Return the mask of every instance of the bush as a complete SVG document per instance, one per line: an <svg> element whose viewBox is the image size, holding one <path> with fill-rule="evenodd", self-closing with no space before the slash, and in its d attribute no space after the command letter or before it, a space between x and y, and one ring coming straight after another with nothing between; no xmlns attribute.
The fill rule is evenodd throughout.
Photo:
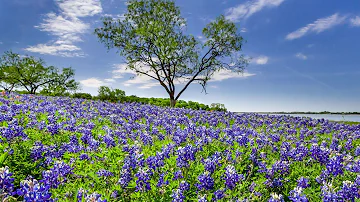
<svg viewBox="0 0 360 202"><path fill-rule="evenodd" d="M93 98L91 94L87 93L74 93L72 96L72 98L76 98L87 99L92 99Z"/></svg>

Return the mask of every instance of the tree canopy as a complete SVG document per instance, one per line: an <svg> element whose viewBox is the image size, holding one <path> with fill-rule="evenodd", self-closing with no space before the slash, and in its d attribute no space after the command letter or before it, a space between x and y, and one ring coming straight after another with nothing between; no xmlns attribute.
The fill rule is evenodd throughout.
<svg viewBox="0 0 360 202"><path fill-rule="evenodd" d="M221 15L215 21L208 24L202 31L206 41L203 43L193 36L186 33L186 20L180 16L180 10L173 1L165 0L129 0L125 19L114 19L110 17L103 18L103 26L94 30L101 42L109 49L115 48L121 56L125 57L128 67L139 75L147 76L159 82L169 95L170 99L170 105L175 106L176 102L189 85L194 82L201 84L206 93L206 84L217 71L232 71L242 73L248 61L239 53L242 49L243 39L234 23L227 20ZM181 87L178 92L176 89L178 83Z"/></svg>
<svg viewBox="0 0 360 202"><path fill-rule="evenodd" d="M63 68L60 73L59 69L53 66L46 66L45 62L41 59L36 58L31 56L22 57L18 54L8 51L0 58L0 85L4 90L11 91L15 88L24 88L29 93L34 94L40 89L44 92L50 95L61 95L68 91L74 91L79 89L79 83L74 80L75 71L71 67L67 68Z"/></svg>
<svg viewBox="0 0 360 202"><path fill-rule="evenodd" d="M125 91L118 89L110 89L109 87L105 86L100 86L98 90L98 99L103 100L103 101L106 100L113 101L111 102L121 101L121 99L125 97Z"/></svg>

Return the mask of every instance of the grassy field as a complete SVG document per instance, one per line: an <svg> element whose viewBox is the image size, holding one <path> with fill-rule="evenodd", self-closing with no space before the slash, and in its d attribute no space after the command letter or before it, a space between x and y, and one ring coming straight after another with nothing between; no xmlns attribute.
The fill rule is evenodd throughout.
<svg viewBox="0 0 360 202"><path fill-rule="evenodd" d="M360 125L297 117L251 114L239 114L227 112L212 112L173 108L162 108L149 105L131 104L118 104L78 99L47 97L24 95L0 96L0 130L1 134L0 167L0 187L2 199L18 201L204 201L351 201L359 200L360 178Z"/></svg>

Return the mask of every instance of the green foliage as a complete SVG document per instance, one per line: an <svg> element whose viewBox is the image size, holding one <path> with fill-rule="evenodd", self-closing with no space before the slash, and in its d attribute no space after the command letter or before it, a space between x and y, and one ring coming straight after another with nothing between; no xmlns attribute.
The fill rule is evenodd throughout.
<svg viewBox="0 0 360 202"><path fill-rule="evenodd" d="M227 109L226 109L224 104L218 103L213 103L210 105L211 109L210 107L211 110L220 111L227 111Z"/></svg>
<svg viewBox="0 0 360 202"><path fill-rule="evenodd" d="M76 98L87 99L92 99L92 95L88 93L74 93L73 95L72 93L72 98Z"/></svg>
<svg viewBox="0 0 360 202"><path fill-rule="evenodd" d="M110 89L109 87L105 86L100 86L98 90L98 94L97 98L103 101L105 101L105 100L113 102L122 101L125 96L125 91L118 89Z"/></svg>
<svg viewBox="0 0 360 202"><path fill-rule="evenodd" d="M79 83L74 80L73 78L75 74L74 69L70 68L63 68L60 73L59 69L53 66L46 66L44 60L29 56L24 57L10 51L6 51L0 59L0 87L4 88L7 91L11 91L15 88L23 88L31 94L35 94L41 88L41 94L46 95L58 96L62 96L66 95L68 91L74 91L79 89Z"/></svg>
<svg viewBox="0 0 360 202"><path fill-rule="evenodd" d="M125 57L128 64L128 68L140 75L147 76L158 81L168 94L170 99L170 106L174 107L180 96L188 87L191 83L196 82L202 85L203 89L206 91L207 82L211 79L215 72L223 70L241 73L248 62L246 59L239 54L242 48L243 39L238 32L237 28L233 22L226 20L224 16L218 17L215 21L208 24L203 30L203 34L206 39L205 43L198 41L193 35L189 35L185 32L186 20L180 16L180 10L173 1L165 0L129 0L125 19L113 19L109 17L103 18L103 26L95 29L95 33L101 42L109 49L113 48L118 49L120 55ZM175 91L175 84L179 81L183 81L184 87L178 92Z"/></svg>

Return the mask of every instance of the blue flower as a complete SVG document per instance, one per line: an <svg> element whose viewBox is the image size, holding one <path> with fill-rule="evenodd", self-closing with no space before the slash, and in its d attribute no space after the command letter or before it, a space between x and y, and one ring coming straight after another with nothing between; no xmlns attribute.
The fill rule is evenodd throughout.
<svg viewBox="0 0 360 202"><path fill-rule="evenodd" d="M308 200L305 195L305 194L302 193L303 189L304 188L299 187L295 187L294 190L290 191L289 195L289 199L294 202L308 202Z"/></svg>
<svg viewBox="0 0 360 202"><path fill-rule="evenodd" d="M183 178L182 171L180 170L174 172L174 178L173 176L172 180L176 180L182 178Z"/></svg>
<svg viewBox="0 0 360 202"><path fill-rule="evenodd" d="M169 183L169 181L167 180L165 181L164 179L165 173L161 173L157 184L157 187L161 187L165 185L168 185Z"/></svg>
<svg viewBox="0 0 360 202"><path fill-rule="evenodd" d="M60 185L66 183L68 174L69 175L72 174L72 168L68 165L65 163L61 161L57 161L56 163L55 161L53 168L49 169L51 170L43 171L42 176L44 177L39 181L49 186L52 188L56 188Z"/></svg>
<svg viewBox="0 0 360 202"><path fill-rule="evenodd" d="M333 175L333 176L337 176L338 175L343 174L343 166L342 162L343 160L341 156L334 156L336 157L332 157L326 165L327 172Z"/></svg>
<svg viewBox="0 0 360 202"><path fill-rule="evenodd" d="M102 176L104 177L108 177L113 176L115 175L111 172L104 169L101 169L96 173L99 177L103 177Z"/></svg>
<svg viewBox="0 0 360 202"><path fill-rule="evenodd" d="M220 189L214 192L214 196L213 200L215 201L220 200L225 197L225 189Z"/></svg>
<svg viewBox="0 0 360 202"><path fill-rule="evenodd" d="M137 177L136 184L136 190L134 191L139 191L144 192L150 190L151 190L150 182L150 178L152 174L150 170L143 168L142 168L134 175Z"/></svg>
<svg viewBox="0 0 360 202"><path fill-rule="evenodd" d="M179 190L181 189L175 189L177 190L173 190L171 196L173 200L171 201L174 202L183 202L185 198L184 194L183 196L183 191Z"/></svg>
<svg viewBox="0 0 360 202"><path fill-rule="evenodd" d="M267 201L270 202L284 202L284 198L281 194L271 193L271 198Z"/></svg>
<svg viewBox="0 0 360 202"><path fill-rule="evenodd" d="M356 198L360 198L359 189L360 188L353 183L354 182L349 181L345 181L344 180L341 191L340 189L337 194L343 199L347 201L355 201Z"/></svg>
<svg viewBox="0 0 360 202"><path fill-rule="evenodd" d="M181 181L179 185L179 189L183 192L189 190L190 188L189 182L188 184L186 181Z"/></svg>
<svg viewBox="0 0 360 202"><path fill-rule="evenodd" d="M14 188L13 182L14 180L15 179L10 176L14 175L10 172L8 167L6 166L1 168L0 169L0 189L2 193L0 194L10 195L12 192Z"/></svg>
<svg viewBox="0 0 360 202"><path fill-rule="evenodd" d="M195 160L195 155L196 151L197 151L195 147L191 145L188 145L184 147L179 147L177 151L178 156L176 160L177 161L176 163L179 168L188 167L189 167L189 162Z"/></svg>
<svg viewBox="0 0 360 202"><path fill-rule="evenodd" d="M20 188L16 191L16 195L23 196L24 200L24 201L29 202L37 201L38 202L50 202L54 201L51 197L51 193L49 192L50 186L39 183L36 179L28 179L30 180L25 180L20 183Z"/></svg>
<svg viewBox="0 0 360 202"><path fill-rule="evenodd" d="M225 184L227 187L227 188L231 189L231 190L235 188L235 187L240 181L245 179L243 175L241 174L237 174L237 173L234 166L232 165L228 165L225 169L225 177L224 175Z"/></svg>
<svg viewBox="0 0 360 202"><path fill-rule="evenodd" d="M302 177L296 182L298 182L298 186L302 188L306 188L310 186L309 184L309 180L306 178Z"/></svg>
<svg viewBox="0 0 360 202"><path fill-rule="evenodd" d="M205 171L205 173L200 175L199 177L198 175L198 181L201 183L196 184L197 188L200 190L204 189L207 190L212 190L214 187L214 179L211 177L209 172Z"/></svg>

